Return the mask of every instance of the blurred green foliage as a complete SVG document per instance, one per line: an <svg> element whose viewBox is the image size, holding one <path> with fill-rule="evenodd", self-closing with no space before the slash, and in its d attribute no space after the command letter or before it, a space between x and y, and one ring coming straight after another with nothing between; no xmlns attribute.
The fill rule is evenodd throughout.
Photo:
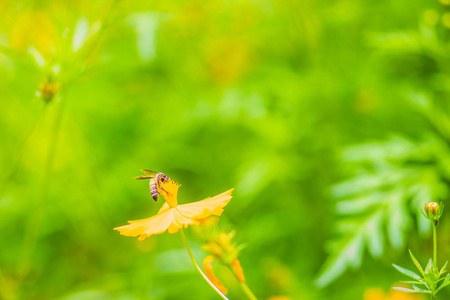
<svg viewBox="0 0 450 300"><path fill-rule="evenodd" d="M160 207L151 200L146 183L131 180L143 168L162 171L181 183L180 202L197 201L235 187L234 196L220 220L226 230L236 229L236 242L249 245L239 255L249 285L261 300L277 294L297 299L361 299L368 286L389 289L398 278L390 263L407 266L406 248L414 246L416 257L423 260L429 253L429 229L417 213L420 203L448 198L450 128L449 108L450 76L449 44L450 8L445 2L415 1L258 1L85 1L4 1L0 1L0 142L0 299L217 299L191 265L179 235L162 234L141 242L121 236L111 229L130 220L152 216ZM230 292L229 299L243 299L237 283L226 269L216 271ZM207 255L201 251L200 240L187 230L198 261ZM440 231L442 245L449 241L450 225L444 214ZM441 246L443 259L450 257L450 250Z"/></svg>

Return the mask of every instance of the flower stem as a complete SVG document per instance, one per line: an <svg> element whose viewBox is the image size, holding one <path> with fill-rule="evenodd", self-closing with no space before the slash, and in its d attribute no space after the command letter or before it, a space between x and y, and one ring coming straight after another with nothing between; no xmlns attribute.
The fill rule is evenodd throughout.
<svg viewBox="0 0 450 300"><path fill-rule="evenodd" d="M21 263L19 270L21 281L25 280L32 266L32 261L36 246L37 246L40 226L44 215L44 206L48 196L48 193L51 182L52 169L57 151L57 145L59 140L64 111L67 100L63 95L65 95L68 89L63 89L60 93L61 100L55 108L55 114L50 134L50 141L46 161L43 170L43 177L39 192L35 199L33 199L32 208L33 212L29 220L27 231L26 230Z"/></svg>
<svg viewBox="0 0 450 300"><path fill-rule="evenodd" d="M221 298L225 300L230 300L213 284L203 272L196 262L194 257L192 253L185 235L183 229L180 229L180 232L182 236L185 246L190 257L194 265L197 270L205 280L217 293Z"/></svg>
<svg viewBox="0 0 450 300"><path fill-rule="evenodd" d="M257 298L248 286L243 276L239 276L236 270L236 268L234 268L232 264L228 264L227 266L228 268L233 274L236 278L240 284L241 288L248 298L248 299L253 300L257 300Z"/></svg>
<svg viewBox="0 0 450 300"><path fill-rule="evenodd" d="M246 283L247 282L241 282L240 284L242 289L247 296L250 300L257 300L256 296L255 296Z"/></svg>
<svg viewBox="0 0 450 300"><path fill-rule="evenodd" d="M437 226L434 222L433 224L433 261L434 267L437 271L438 270L437 261L437 235L436 228ZM435 293L434 292L431 296L431 299L433 300L437 300L437 297Z"/></svg>
<svg viewBox="0 0 450 300"><path fill-rule="evenodd" d="M435 268L439 268L437 266L437 239L436 226L437 225L433 224L433 263Z"/></svg>

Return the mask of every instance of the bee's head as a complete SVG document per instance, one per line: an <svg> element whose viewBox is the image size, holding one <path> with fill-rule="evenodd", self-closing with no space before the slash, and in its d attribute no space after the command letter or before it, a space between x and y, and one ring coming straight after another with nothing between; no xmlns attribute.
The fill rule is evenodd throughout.
<svg viewBox="0 0 450 300"><path fill-rule="evenodd" d="M168 178L164 173L160 173L160 178L161 182L165 182L169 179Z"/></svg>

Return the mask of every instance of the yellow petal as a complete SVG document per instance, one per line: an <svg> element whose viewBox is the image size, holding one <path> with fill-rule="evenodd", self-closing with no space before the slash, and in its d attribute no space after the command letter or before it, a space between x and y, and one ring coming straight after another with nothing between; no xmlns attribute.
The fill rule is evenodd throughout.
<svg viewBox="0 0 450 300"><path fill-rule="evenodd" d="M122 235L135 237L143 234L146 230L152 229L152 234L158 234L163 232L167 229L172 217L172 214L169 214L167 210L165 213L155 215L155 216L141 220L129 221L130 224L114 228L114 230L118 230L120 233Z"/></svg>
<svg viewBox="0 0 450 300"><path fill-rule="evenodd" d="M200 201L182 205L178 205L177 208L181 213L184 216L188 218L201 219L205 218L211 215L219 216L223 213L223 208L228 204L232 197L231 193L233 189L227 191L214 197L205 199Z"/></svg>
<svg viewBox="0 0 450 300"><path fill-rule="evenodd" d="M162 195L165 200L169 206L173 208L177 206L178 205L177 198L178 190L180 186L181 185L171 179L170 180L163 182L160 184L161 188L157 188L159 194Z"/></svg>
<svg viewBox="0 0 450 300"><path fill-rule="evenodd" d="M227 191L214 197L205 199L197 202L181 205L177 205L177 197L178 189L180 185L172 180L170 180L161 184L163 189L157 189L166 201L155 216L141 220L129 221L130 224L114 228L119 231L122 235L135 237L139 235L139 240L143 240L149 236L162 233L166 231L170 233L178 232L180 228L185 228L191 225L198 224L200 220L209 216L214 215L218 216L222 214L224 205L225 207L232 197L231 193L233 189Z"/></svg>
<svg viewBox="0 0 450 300"><path fill-rule="evenodd" d="M122 235L134 237L139 236L139 240L143 240L151 235L160 234L166 231L166 230L170 233L176 233L181 228L185 228L190 225L197 224L197 221L194 219L185 217L175 208L169 208L163 212L156 215L152 217L140 220L129 221L130 224L114 228L114 230L118 230Z"/></svg>
<svg viewBox="0 0 450 300"><path fill-rule="evenodd" d="M163 212L169 209L170 209L170 207L167 202L164 202L164 203L160 209L159 208L158 214Z"/></svg>

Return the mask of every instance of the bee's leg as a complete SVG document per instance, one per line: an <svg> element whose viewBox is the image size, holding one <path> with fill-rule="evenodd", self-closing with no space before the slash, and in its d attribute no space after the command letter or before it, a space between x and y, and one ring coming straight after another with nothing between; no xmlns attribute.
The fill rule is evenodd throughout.
<svg viewBox="0 0 450 300"><path fill-rule="evenodd" d="M169 193L167 191L158 184L158 188L162 190L167 193Z"/></svg>
<svg viewBox="0 0 450 300"><path fill-rule="evenodd" d="M164 191L167 192L163 187L162 189L162 187L159 180L158 181L157 183L158 187L159 188Z"/></svg>

